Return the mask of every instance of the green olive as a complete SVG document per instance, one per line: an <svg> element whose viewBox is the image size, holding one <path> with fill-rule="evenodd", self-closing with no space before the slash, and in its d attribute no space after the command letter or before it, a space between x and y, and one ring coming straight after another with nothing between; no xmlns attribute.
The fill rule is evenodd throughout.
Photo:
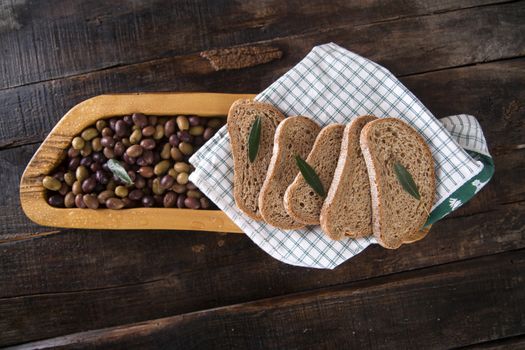
<svg viewBox="0 0 525 350"><path fill-rule="evenodd" d="M65 183L69 186L72 186L75 180L75 176L72 171L69 171L64 174L64 179Z"/></svg>
<svg viewBox="0 0 525 350"><path fill-rule="evenodd" d="M142 133L140 129L138 129L133 131L129 138L130 143L133 144L137 144L141 141L142 137Z"/></svg>
<svg viewBox="0 0 525 350"><path fill-rule="evenodd" d="M72 190L73 194L78 195L83 193L81 185L81 182L77 180L77 181L74 182L72 186Z"/></svg>
<svg viewBox="0 0 525 350"><path fill-rule="evenodd" d="M160 195L164 193L165 189L161 186L160 187L160 182L159 178L155 178L152 183L152 192L155 194Z"/></svg>
<svg viewBox="0 0 525 350"><path fill-rule="evenodd" d="M153 135L153 139L158 140L159 140L164 137L164 125L159 124L157 125L156 126L155 131Z"/></svg>
<svg viewBox="0 0 525 350"><path fill-rule="evenodd" d="M179 150L185 155L191 155L193 152L193 148L192 144L186 142L182 142L180 143L179 144Z"/></svg>
<svg viewBox="0 0 525 350"><path fill-rule="evenodd" d="M154 170L154 174L158 176L162 175L167 172L170 167L170 161L166 160L162 160L157 164L155 165Z"/></svg>
<svg viewBox="0 0 525 350"><path fill-rule="evenodd" d="M98 152L102 151L103 147L101 143L101 138L99 137L97 137L92 140L91 141L91 146L93 151Z"/></svg>
<svg viewBox="0 0 525 350"><path fill-rule="evenodd" d="M189 176L188 173L182 172L177 175L176 182L179 184L183 185L187 184L189 180Z"/></svg>
<svg viewBox="0 0 525 350"><path fill-rule="evenodd" d="M122 198L126 197L128 194L128 189L124 186L120 185L115 188L115 195Z"/></svg>
<svg viewBox="0 0 525 350"><path fill-rule="evenodd" d="M176 122L178 127L180 131L188 130L190 125L189 122L188 118L185 116L179 116L176 118Z"/></svg>
<svg viewBox="0 0 525 350"><path fill-rule="evenodd" d="M83 138L76 136L78 137L73 138L72 143L72 147L77 150L80 150L84 148L85 144L85 142Z"/></svg>
<svg viewBox="0 0 525 350"><path fill-rule="evenodd" d="M207 126L212 128L214 129L218 129L224 122L222 118L213 118L208 120Z"/></svg>
<svg viewBox="0 0 525 350"><path fill-rule="evenodd" d="M186 194L188 196L186 197L196 198L198 199L202 197L202 193L196 190L188 190Z"/></svg>
<svg viewBox="0 0 525 350"><path fill-rule="evenodd" d="M171 145L169 143L165 143L160 153L161 158L164 159L170 159L171 155L170 156Z"/></svg>
<svg viewBox="0 0 525 350"><path fill-rule="evenodd" d="M107 122L105 120L101 119L96 122L96 128L98 131L102 131L107 125Z"/></svg>
<svg viewBox="0 0 525 350"><path fill-rule="evenodd" d="M99 133L97 129L95 128L88 128L83 131L82 130L81 136L85 141L89 141L98 136Z"/></svg>
<svg viewBox="0 0 525 350"><path fill-rule="evenodd" d="M59 189L60 191L61 185L60 181L50 176L45 176L43 179L42 183L45 188L54 191L58 191Z"/></svg>
<svg viewBox="0 0 525 350"><path fill-rule="evenodd" d="M174 178L176 178L178 174L177 170L176 172L175 169L171 168L168 171L168 175L169 175Z"/></svg>
<svg viewBox="0 0 525 350"><path fill-rule="evenodd" d="M83 182L85 179L89 177L89 172L85 166L81 165L76 169L76 178L79 182Z"/></svg>
<svg viewBox="0 0 525 350"><path fill-rule="evenodd" d="M199 136L203 134L204 130L203 126L192 126L189 130L189 134L195 136Z"/></svg>
<svg viewBox="0 0 525 350"><path fill-rule="evenodd" d="M176 162L173 168L176 172L180 173L184 172L189 173L190 169L190 165L184 162Z"/></svg>

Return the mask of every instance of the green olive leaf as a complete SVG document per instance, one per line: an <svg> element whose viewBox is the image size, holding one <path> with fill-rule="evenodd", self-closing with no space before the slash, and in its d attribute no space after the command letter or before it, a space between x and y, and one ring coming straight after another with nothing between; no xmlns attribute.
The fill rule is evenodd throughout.
<svg viewBox="0 0 525 350"><path fill-rule="evenodd" d="M118 177L121 181L127 185L133 185L133 181L132 181L124 167L116 160L114 159L109 159L107 162L108 167L113 174Z"/></svg>
<svg viewBox="0 0 525 350"><path fill-rule="evenodd" d="M318 176L313 168L304 160L300 156L296 155L295 157L296 163L303 177L308 184L317 194L323 198L325 197L325 192L322 184Z"/></svg>
<svg viewBox="0 0 525 350"><path fill-rule="evenodd" d="M404 166L397 162L393 164L396 176L403 189L417 200L420 200L420 194L417 186L412 176Z"/></svg>
<svg viewBox="0 0 525 350"><path fill-rule="evenodd" d="M257 156L259 148L260 141L261 125L261 121L260 116L258 116L253 123L249 134L248 143L248 154L250 162L254 162Z"/></svg>

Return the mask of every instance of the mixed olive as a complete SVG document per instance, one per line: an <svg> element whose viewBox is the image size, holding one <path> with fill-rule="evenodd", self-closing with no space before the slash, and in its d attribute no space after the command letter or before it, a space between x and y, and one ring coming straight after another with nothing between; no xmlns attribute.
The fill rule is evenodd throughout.
<svg viewBox="0 0 525 350"><path fill-rule="evenodd" d="M98 209L102 208L117 209L137 207L155 207L203 209L214 209L213 203L188 179L189 175L194 169L188 161L191 155L208 140L224 125L224 118L208 118L193 116L159 117L135 113L131 115L98 120L95 124L83 130L80 135L73 138L65 159L53 173L43 178L42 184L48 191L48 203L55 207ZM126 175L126 179L110 169L110 163L115 163Z"/></svg>

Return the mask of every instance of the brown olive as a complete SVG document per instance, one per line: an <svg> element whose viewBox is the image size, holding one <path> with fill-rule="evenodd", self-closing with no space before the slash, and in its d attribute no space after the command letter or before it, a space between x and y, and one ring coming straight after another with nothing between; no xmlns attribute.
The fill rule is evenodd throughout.
<svg viewBox="0 0 525 350"><path fill-rule="evenodd" d="M190 143L193 142L194 137L193 136L189 134L189 132L185 130L186 131L178 131L176 135L177 135L178 139L182 142L186 142Z"/></svg>
<svg viewBox="0 0 525 350"><path fill-rule="evenodd" d="M114 147L115 143L114 139L110 136L103 136L101 139L101 145L104 147Z"/></svg>
<svg viewBox="0 0 525 350"><path fill-rule="evenodd" d="M200 207L200 202L198 199L190 197L186 197L184 201L184 205L188 208L193 209L199 209Z"/></svg>
<svg viewBox="0 0 525 350"><path fill-rule="evenodd" d="M144 207L153 207L155 203L155 201L153 197L149 195L145 195L142 199L142 203Z"/></svg>
<svg viewBox="0 0 525 350"><path fill-rule="evenodd" d="M154 174L158 176L162 175L167 172L170 167L170 161L166 160L163 160L161 161L155 165L154 170Z"/></svg>
<svg viewBox="0 0 525 350"><path fill-rule="evenodd" d="M129 139L130 138L122 138L121 140L122 144L126 147L128 147L132 145Z"/></svg>
<svg viewBox="0 0 525 350"><path fill-rule="evenodd" d="M148 123L148 119L144 114L140 113L135 113L132 115L132 119L134 123L134 124L141 128L145 127Z"/></svg>
<svg viewBox="0 0 525 350"><path fill-rule="evenodd" d="M146 178L150 178L154 175L153 168L149 166L143 166L142 168L141 166L137 172L143 177Z"/></svg>
<svg viewBox="0 0 525 350"><path fill-rule="evenodd" d="M175 180L172 176L168 175L164 175L160 180L160 185L163 189L167 189L172 187L175 182Z"/></svg>
<svg viewBox="0 0 525 350"><path fill-rule="evenodd" d="M107 126L107 122L105 120L101 119L97 121L95 125L96 125L96 129L100 132Z"/></svg>
<svg viewBox="0 0 525 350"><path fill-rule="evenodd" d="M177 127L176 120L172 118L165 123L164 128L165 126L164 132L166 137L168 137L175 133Z"/></svg>
<svg viewBox="0 0 525 350"><path fill-rule="evenodd" d="M201 124L201 118L200 118L196 116L190 116L188 119L191 126L197 126Z"/></svg>
<svg viewBox="0 0 525 350"><path fill-rule="evenodd" d="M59 190L58 189L59 194L62 194L60 195L65 196L70 190L69 186L65 183L61 183L61 186Z"/></svg>
<svg viewBox="0 0 525 350"><path fill-rule="evenodd" d="M184 185L182 185L177 183L173 185L171 189L175 192L179 194L185 193L187 191L187 187Z"/></svg>
<svg viewBox="0 0 525 350"><path fill-rule="evenodd" d="M186 185L187 189L190 190L196 190L197 188L198 187L191 182L188 182Z"/></svg>
<svg viewBox="0 0 525 350"><path fill-rule="evenodd" d="M179 196L178 194L176 206L179 208L184 208L186 207L185 204L186 195L182 194L180 194Z"/></svg>
<svg viewBox="0 0 525 350"><path fill-rule="evenodd" d="M176 169L170 168L168 171L168 175L174 178L177 178L175 177L179 174L174 170Z"/></svg>
<svg viewBox="0 0 525 350"><path fill-rule="evenodd" d="M81 136L85 141L89 141L98 136L99 131L95 128L88 128L83 131L82 130Z"/></svg>
<svg viewBox="0 0 525 350"><path fill-rule="evenodd" d="M75 197L75 206L79 208L86 208L86 205L83 200L83 195L81 194L77 194Z"/></svg>
<svg viewBox="0 0 525 350"><path fill-rule="evenodd" d="M146 180L142 177L143 176L137 175L135 181L134 180L134 185L137 189L141 189L145 187L146 183Z"/></svg>
<svg viewBox="0 0 525 350"><path fill-rule="evenodd" d="M113 197L106 200L105 204L108 209L117 210L122 209L125 205L125 204L122 200L118 198Z"/></svg>
<svg viewBox="0 0 525 350"><path fill-rule="evenodd" d="M130 192L129 191L128 197L132 200L139 200L143 197L144 193L141 189L135 189Z"/></svg>
<svg viewBox="0 0 525 350"><path fill-rule="evenodd" d="M149 124L154 125L156 125L158 121L158 117L156 116L148 116L148 120Z"/></svg>
<svg viewBox="0 0 525 350"><path fill-rule="evenodd" d="M104 127L106 128L102 129L101 133L102 137L112 137L114 134L113 130L109 127Z"/></svg>
<svg viewBox="0 0 525 350"><path fill-rule="evenodd" d="M183 172L178 174L176 180L178 184L184 185L188 183L188 173Z"/></svg>
<svg viewBox="0 0 525 350"><path fill-rule="evenodd" d="M69 158L74 158L79 156L80 154L80 150L78 150L72 147L71 146L68 150L67 154Z"/></svg>
<svg viewBox="0 0 525 350"><path fill-rule="evenodd" d="M201 197L199 201L200 201L200 205L202 209L206 209L210 208L211 205L209 200L205 197Z"/></svg>
<svg viewBox="0 0 525 350"><path fill-rule="evenodd" d="M118 120L115 125L115 131L117 135L121 137L128 136L129 134L129 127L127 124L127 123L122 120Z"/></svg>
<svg viewBox="0 0 525 350"><path fill-rule="evenodd" d="M86 206L91 209L97 209L99 206L99 202L95 194L85 194L82 198Z"/></svg>
<svg viewBox="0 0 525 350"><path fill-rule="evenodd" d="M125 186L119 185L121 186L117 186L114 192L115 192L115 195L122 198L127 196L128 194L128 190Z"/></svg>
<svg viewBox="0 0 525 350"><path fill-rule="evenodd" d="M176 161L179 161L183 159L183 155L181 151L177 148L173 147L170 150L170 154L172 159Z"/></svg>
<svg viewBox="0 0 525 350"><path fill-rule="evenodd" d="M115 181L116 180L110 179L106 186L106 189L109 190L114 191L117 185Z"/></svg>
<svg viewBox="0 0 525 350"><path fill-rule="evenodd" d="M179 130L188 130L190 125L190 124L187 117L185 116L178 116L176 119L177 127L178 125Z"/></svg>
<svg viewBox="0 0 525 350"><path fill-rule="evenodd" d="M163 206L167 208L175 207L177 199L177 194L171 191L169 191L164 195L163 202Z"/></svg>
<svg viewBox="0 0 525 350"><path fill-rule="evenodd" d="M80 163L80 157L74 157L69 160L68 167L69 170L76 170Z"/></svg>
<svg viewBox="0 0 525 350"><path fill-rule="evenodd" d="M100 152L103 148L102 144L101 143L101 138L99 137L97 137L92 140L91 141L91 146L94 152Z"/></svg>
<svg viewBox="0 0 525 350"><path fill-rule="evenodd" d="M64 200L64 204L66 208L70 208L75 207L75 194L71 193L73 192L69 192L65 195Z"/></svg>
<svg viewBox="0 0 525 350"><path fill-rule="evenodd" d="M131 126L132 124L133 126L133 121L132 116L128 115L126 117L125 115L122 119L126 124Z"/></svg>
<svg viewBox="0 0 525 350"><path fill-rule="evenodd" d="M156 124L155 133L154 132L153 137L155 140L159 140L164 137L164 126L159 124L157 126Z"/></svg>
<svg viewBox="0 0 525 350"><path fill-rule="evenodd" d="M115 195L114 191L110 190L104 190L98 194L97 198L100 204L104 204L105 203L107 199L114 197Z"/></svg>
<svg viewBox="0 0 525 350"><path fill-rule="evenodd" d="M126 154L130 157L138 157L142 155L143 153L143 148L139 145L136 144L131 146L126 150Z"/></svg>
<svg viewBox="0 0 525 350"><path fill-rule="evenodd" d="M141 141L140 144L144 149L149 150L153 150L156 146L156 142L155 140L150 138L146 138Z"/></svg>
<svg viewBox="0 0 525 350"><path fill-rule="evenodd" d="M214 129L217 129L223 125L224 121L222 118L210 118L212 119L208 119L207 126Z"/></svg>
<svg viewBox="0 0 525 350"><path fill-rule="evenodd" d="M82 191L81 182L77 180L77 181L74 182L72 186L72 192L76 195L80 194L84 191Z"/></svg>
<svg viewBox="0 0 525 350"><path fill-rule="evenodd" d="M107 147L106 146L103 150L103 153L106 158L110 159L115 158L115 154L113 150L113 148Z"/></svg>
<svg viewBox="0 0 525 350"><path fill-rule="evenodd" d="M130 208L134 206L135 206L135 202L128 198L129 197L125 197L121 199L124 204L124 207L126 208Z"/></svg>
<svg viewBox="0 0 525 350"><path fill-rule="evenodd" d="M142 135L145 137L150 137L154 135L156 130L156 128L152 125L151 125L144 127L142 130Z"/></svg>
<svg viewBox="0 0 525 350"><path fill-rule="evenodd" d="M199 191L195 190L188 190L186 193L187 196L192 198L196 198L198 199L202 197L202 195Z"/></svg>
<svg viewBox="0 0 525 350"><path fill-rule="evenodd" d="M192 143L182 142L179 145L179 150L185 155L191 155L193 152L193 146L190 144Z"/></svg>
<svg viewBox="0 0 525 350"><path fill-rule="evenodd" d="M109 180L109 176L108 175L105 171L101 170L97 170L95 174L96 179L100 184L105 185L107 184Z"/></svg>
<svg viewBox="0 0 525 350"><path fill-rule="evenodd" d="M82 182L82 191L85 193L91 193L94 189L97 183L95 179L91 177L86 179Z"/></svg>
<svg viewBox="0 0 525 350"><path fill-rule="evenodd" d="M209 127L208 127L204 130L203 135L203 139L207 141L208 140L214 135L215 131L215 130Z"/></svg>
<svg viewBox="0 0 525 350"><path fill-rule="evenodd" d="M53 191L57 191L61 188L61 184L60 181L50 176L45 176L43 179L42 184L45 188Z"/></svg>

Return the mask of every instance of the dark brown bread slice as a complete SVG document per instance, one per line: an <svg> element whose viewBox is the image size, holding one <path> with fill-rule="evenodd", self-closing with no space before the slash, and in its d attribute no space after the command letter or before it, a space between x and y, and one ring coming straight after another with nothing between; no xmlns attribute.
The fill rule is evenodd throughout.
<svg viewBox="0 0 525 350"><path fill-rule="evenodd" d="M299 172L296 164L295 157L297 155L305 159L309 153L320 130L320 126L310 119L302 116L288 117L278 126L275 135L273 153L267 175L260 193L259 200L259 207L264 221L278 228L285 229L295 229L303 227L305 225L296 221L289 216L284 207L284 195L286 190Z"/></svg>
<svg viewBox="0 0 525 350"><path fill-rule="evenodd" d="M342 137L345 126L341 124L332 124L322 129L318 135L312 148L306 160L309 165L315 170L321 181L324 190L327 192L330 186L333 177L340 151ZM284 205L287 212L293 219L304 224L319 225L319 218L324 199L315 192L305 180L300 172L285 192L284 201Z"/></svg>
<svg viewBox="0 0 525 350"><path fill-rule="evenodd" d="M363 128L360 138L360 142L364 157L367 165L371 189L373 233L379 244L386 248L395 249L405 243L409 243L423 238L429 230L422 230L423 226L426 221L434 201L435 191L435 184L434 161L428 146L420 135L411 127L398 119L390 118L375 120ZM418 200L405 191L396 176L393 165L397 162L405 167L412 176L418 188L421 198Z"/></svg>
<svg viewBox="0 0 525 350"><path fill-rule="evenodd" d="M271 105L247 99L241 99L234 102L230 108L227 120L227 127L230 140L234 165L234 196L236 204L245 214L256 220L262 220L258 205L258 197L269 166L273 148L274 136L277 125L285 118L281 112ZM252 126L257 117L261 117L261 130L259 150L256 158L252 164L248 158L248 138Z"/></svg>
<svg viewBox="0 0 525 350"><path fill-rule="evenodd" d="M338 240L348 236L353 238L371 235L372 231L370 188L366 164L362 154L359 139L361 131L367 123L377 119L372 116L362 116L353 120L345 127L341 144L341 149L331 185L321 211L320 220L322 230L332 239Z"/></svg>

